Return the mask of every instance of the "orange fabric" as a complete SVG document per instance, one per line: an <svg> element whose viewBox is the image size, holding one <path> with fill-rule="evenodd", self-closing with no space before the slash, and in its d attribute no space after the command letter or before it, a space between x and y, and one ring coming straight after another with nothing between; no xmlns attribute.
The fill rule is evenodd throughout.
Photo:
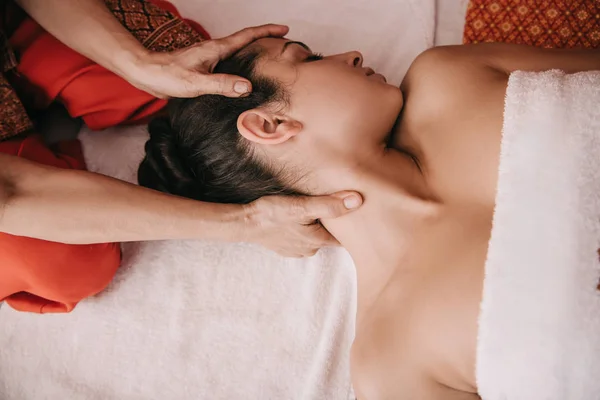
<svg viewBox="0 0 600 400"><path fill-rule="evenodd" d="M121 78L64 45L44 30L32 18L25 18L10 37L10 45L19 58L19 63L16 69L17 74L10 81L24 103L38 109L46 108L51 102L57 100L64 104L72 117L81 117L90 128L97 130L121 124L143 123L166 106L166 100L158 99L147 93L135 88ZM147 48L157 51L175 50L203 40L208 36L198 24L193 25L202 31L198 33L188 24L175 15L161 9L151 3L140 0L106 0L107 5L115 15ZM163 1L154 0L173 11L177 11L174 7Z"/></svg>
<svg viewBox="0 0 600 400"><path fill-rule="evenodd" d="M70 245L0 233L0 301L4 300L12 307L18 310L40 313L71 311L78 302L103 290L110 282L120 264L120 248L118 244ZM23 139L0 142L0 152L20 157L55 167L84 170L85 166L82 150L79 142L75 140L61 143L52 150L45 145L39 135L32 135Z"/></svg>
<svg viewBox="0 0 600 400"><path fill-rule="evenodd" d="M500 42L530 45L549 48L596 48L600 46L600 1L576 0L470 0L467 11L463 40L464 44L486 42Z"/></svg>

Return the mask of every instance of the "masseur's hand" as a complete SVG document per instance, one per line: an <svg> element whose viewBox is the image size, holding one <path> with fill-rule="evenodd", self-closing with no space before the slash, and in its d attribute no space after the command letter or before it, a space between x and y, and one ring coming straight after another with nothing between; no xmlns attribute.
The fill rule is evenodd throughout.
<svg viewBox="0 0 600 400"><path fill-rule="evenodd" d="M235 76L223 74L211 74L219 61L230 56L250 43L260 38L272 36L277 37L283 36L289 31L287 26L270 24L257 27L247 28L224 38L204 41L188 48L168 53L146 52L136 56L132 67L122 68L122 74L131 84L160 98L175 97L194 97L204 94L220 94L230 97L238 97L251 92L251 83L246 79Z"/></svg>
<svg viewBox="0 0 600 400"><path fill-rule="evenodd" d="M362 197L354 192L341 192L327 196L301 197L272 196L262 198L247 206L246 221L247 225L245 241L258 243L284 256L291 257L313 256L321 247L340 245L323 226L319 223L319 219L328 218L336 218L358 209L362 204Z"/></svg>

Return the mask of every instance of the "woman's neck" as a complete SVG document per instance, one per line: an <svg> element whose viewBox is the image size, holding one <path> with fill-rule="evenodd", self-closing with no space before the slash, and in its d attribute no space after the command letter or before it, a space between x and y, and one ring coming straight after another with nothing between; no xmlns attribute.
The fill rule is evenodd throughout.
<svg viewBox="0 0 600 400"><path fill-rule="evenodd" d="M390 150L379 158L367 163L363 163L357 169L344 174L338 174L329 191L334 191L351 188L364 196L364 204L360 209L341 218L323 221L324 225L350 254L354 261L357 269L359 309L369 307L394 274L401 272L400 267L410 268L415 264L407 261L412 256L410 249L415 236L428 220L435 216L437 202L428 189L424 177L411 157L398 151Z"/></svg>

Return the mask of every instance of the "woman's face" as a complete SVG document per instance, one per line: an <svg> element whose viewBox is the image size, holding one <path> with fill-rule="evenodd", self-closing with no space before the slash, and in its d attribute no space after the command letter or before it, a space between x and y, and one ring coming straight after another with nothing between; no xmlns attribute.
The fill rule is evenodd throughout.
<svg viewBox="0 0 600 400"><path fill-rule="evenodd" d="M238 121L238 127L244 136L258 143L273 156L308 171L318 168L348 167L353 163L359 163L383 150L387 137L394 125L403 105L402 93L397 87L387 84L384 77L363 66L362 56L358 51L323 57L316 55L304 44L286 39L267 38L256 41L254 46L260 46L263 53L257 64L256 71L258 75L274 79L280 83L288 95L288 102L280 108L272 107L259 116L266 132L261 133L262 137L257 140L254 130L256 115L242 115Z"/></svg>

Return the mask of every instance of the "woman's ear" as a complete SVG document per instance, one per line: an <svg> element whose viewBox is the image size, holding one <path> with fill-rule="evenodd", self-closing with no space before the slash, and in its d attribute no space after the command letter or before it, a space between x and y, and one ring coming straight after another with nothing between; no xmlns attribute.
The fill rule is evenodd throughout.
<svg viewBox="0 0 600 400"><path fill-rule="evenodd" d="M260 109L254 109L243 112L239 117L237 123L237 127L240 134L250 141L261 144L279 144L286 141L300 133L302 129L302 123L282 115L272 114Z"/></svg>

